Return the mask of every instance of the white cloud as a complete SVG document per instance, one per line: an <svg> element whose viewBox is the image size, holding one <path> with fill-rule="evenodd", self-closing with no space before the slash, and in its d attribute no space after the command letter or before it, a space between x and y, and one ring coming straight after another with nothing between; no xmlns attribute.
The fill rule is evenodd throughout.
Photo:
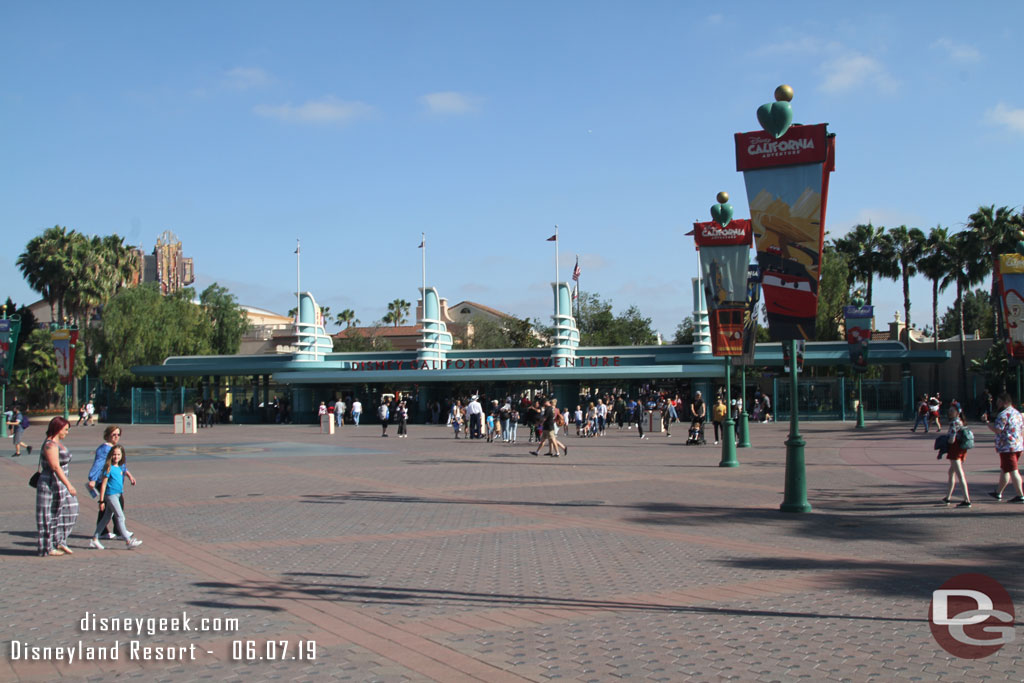
<svg viewBox="0 0 1024 683"><path fill-rule="evenodd" d="M981 53L975 48L969 45L955 42L947 38L940 38L930 45L932 49L938 49L946 52L949 59L955 62L966 64L979 62L981 59Z"/></svg>
<svg viewBox="0 0 1024 683"><path fill-rule="evenodd" d="M890 75L881 62L874 58L854 52L850 52L825 62L820 70L824 75L824 81L820 87L822 91L831 94L839 94L858 88L867 87L886 92L893 92L899 83Z"/></svg>
<svg viewBox="0 0 1024 683"><path fill-rule="evenodd" d="M724 15L716 13L708 16L705 20L706 24L714 26L721 25L724 23Z"/></svg>
<svg viewBox="0 0 1024 683"><path fill-rule="evenodd" d="M236 67L225 72L224 79L224 83L227 88L238 90L246 90L252 88L261 87L267 85L273 81L272 77L264 70L256 67Z"/></svg>
<svg viewBox="0 0 1024 683"><path fill-rule="evenodd" d="M349 102L341 100L333 96L328 96L317 100L311 100L297 106L291 104L277 105L258 105L253 109L257 115L289 122L324 124L346 124L358 119L368 117L373 111L373 107L362 102Z"/></svg>
<svg viewBox="0 0 1024 683"><path fill-rule="evenodd" d="M453 91L446 91L427 94L420 97L419 100L430 113L446 115L450 114L461 115L475 112L479 110L479 98Z"/></svg>
<svg viewBox="0 0 1024 683"><path fill-rule="evenodd" d="M1024 133L1024 109L1014 109L1001 102L994 107L986 112L986 121L1007 128L1016 133Z"/></svg>

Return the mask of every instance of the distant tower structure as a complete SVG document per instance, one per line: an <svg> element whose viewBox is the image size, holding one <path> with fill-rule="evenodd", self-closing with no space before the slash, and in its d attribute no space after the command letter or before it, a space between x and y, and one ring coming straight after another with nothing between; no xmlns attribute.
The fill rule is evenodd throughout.
<svg viewBox="0 0 1024 683"><path fill-rule="evenodd" d="M697 278L692 278L694 310L693 319L694 332L693 345L693 353L708 354L712 353L710 326L705 296L701 280Z"/></svg>
<svg viewBox="0 0 1024 683"><path fill-rule="evenodd" d="M580 335L575 320L572 315L571 294L568 282L553 282L552 286L554 294L555 312L554 318L555 324L555 333L554 344L551 350L552 359L560 359L560 366L565 367L574 365L576 349L580 343Z"/></svg>
<svg viewBox="0 0 1024 683"><path fill-rule="evenodd" d="M192 257L184 257L181 242L171 231L167 230L158 237L152 255L144 254L141 247L136 250L140 271L134 280L135 283L155 282L159 283L162 295L172 293L194 283L194 266Z"/></svg>

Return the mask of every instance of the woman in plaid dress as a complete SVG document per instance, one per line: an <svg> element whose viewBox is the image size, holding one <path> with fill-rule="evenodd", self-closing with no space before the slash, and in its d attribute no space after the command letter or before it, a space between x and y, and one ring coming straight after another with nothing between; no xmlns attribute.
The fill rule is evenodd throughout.
<svg viewBox="0 0 1024 683"><path fill-rule="evenodd" d="M40 460L41 470L37 488L36 512L38 535L37 548L40 556L73 554L67 542L78 515L77 493L69 478L69 465L72 455L63 443L70 427L68 421L61 417L55 417L50 421Z"/></svg>

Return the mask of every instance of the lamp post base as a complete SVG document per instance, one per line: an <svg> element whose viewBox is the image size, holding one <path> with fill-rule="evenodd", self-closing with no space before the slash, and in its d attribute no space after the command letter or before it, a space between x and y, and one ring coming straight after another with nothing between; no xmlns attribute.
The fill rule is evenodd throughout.
<svg viewBox="0 0 1024 683"><path fill-rule="evenodd" d="M719 464L720 467L738 467L739 463L737 458L736 449L735 423L730 416L723 424L722 458Z"/></svg>

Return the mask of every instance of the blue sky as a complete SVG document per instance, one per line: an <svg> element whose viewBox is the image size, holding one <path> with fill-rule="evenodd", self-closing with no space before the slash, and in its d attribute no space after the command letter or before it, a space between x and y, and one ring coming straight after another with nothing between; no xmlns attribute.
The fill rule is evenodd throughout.
<svg viewBox="0 0 1024 683"><path fill-rule="evenodd" d="M6 247L0 265L0 292L20 301L36 300L14 263L28 239L56 223L90 234L118 233L149 251L163 230L176 232L195 263L199 289L217 280L248 304L285 312L294 302L296 237L302 240L302 285L335 312L352 307L364 323L380 318L395 297L415 301L420 283L420 232L427 232L427 280L452 302L469 299L547 322L552 309L553 247L544 241L559 224L562 279L579 254L584 288L612 301L616 311L635 303L667 337L692 309L691 281L698 269L689 230L694 220L705 220L719 190L729 191L738 217L749 216L741 175L735 171L732 133L757 129L755 111L781 82L792 84L797 122L828 122L837 139L837 167L831 183L826 227L834 238L858 223L960 228L981 203L1020 207L1024 104L1019 75L1024 62L1015 31L1024 19L1024 3L1001 3L982 11L968 3L779 3L773 16L765 3L607 2L312 2L6 3L0 11L0 112L4 162L0 167L0 225ZM888 322L903 303L897 284L885 282L876 288L877 322ZM920 327L930 316L930 285L916 278L911 316Z"/></svg>

